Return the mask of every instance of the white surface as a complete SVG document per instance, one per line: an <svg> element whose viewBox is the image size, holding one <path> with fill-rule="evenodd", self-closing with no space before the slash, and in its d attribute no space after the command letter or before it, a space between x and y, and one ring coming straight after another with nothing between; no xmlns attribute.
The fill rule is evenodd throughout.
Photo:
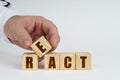
<svg viewBox="0 0 120 80"><path fill-rule="evenodd" d="M60 34L61 38L61 42L56 50L56 52L78 52L85 51L91 52L92 56L92 70L90 71L49 71L42 69L40 69L36 71L23 71L21 68L21 56L24 51L25 53L25 50L19 48L12 45L5 44L1 39L0 44L0 53L1 51L0 60L0 79L7 80L115 80L115 79L119 80L120 78L120 61L120 57L119 59L120 53L120 23L120 1L118 0L66 0L36 0L11 0L13 4L17 11L18 11L22 14L36 15L40 15L45 17L53 21L58 27Z"/></svg>

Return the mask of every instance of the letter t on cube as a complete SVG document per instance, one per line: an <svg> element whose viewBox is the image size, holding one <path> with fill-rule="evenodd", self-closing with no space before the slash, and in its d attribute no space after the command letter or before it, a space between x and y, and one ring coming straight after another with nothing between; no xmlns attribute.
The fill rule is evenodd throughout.
<svg viewBox="0 0 120 80"><path fill-rule="evenodd" d="M48 41L46 40L44 36L41 37L31 45L31 47L39 57L41 57L51 50L52 48Z"/></svg>

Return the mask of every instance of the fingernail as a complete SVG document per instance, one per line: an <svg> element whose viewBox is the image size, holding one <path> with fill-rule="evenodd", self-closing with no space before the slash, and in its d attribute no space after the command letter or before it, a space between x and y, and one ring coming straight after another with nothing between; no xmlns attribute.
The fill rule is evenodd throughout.
<svg viewBox="0 0 120 80"><path fill-rule="evenodd" d="M31 44L29 40L25 40L24 42L24 46L27 48L30 47Z"/></svg>

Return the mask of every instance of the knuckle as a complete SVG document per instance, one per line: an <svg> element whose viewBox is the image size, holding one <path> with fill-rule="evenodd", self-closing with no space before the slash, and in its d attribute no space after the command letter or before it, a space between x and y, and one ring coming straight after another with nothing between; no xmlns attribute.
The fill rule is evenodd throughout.
<svg viewBox="0 0 120 80"><path fill-rule="evenodd" d="M43 20L46 19L42 16L36 16L37 19Z"/></svg>

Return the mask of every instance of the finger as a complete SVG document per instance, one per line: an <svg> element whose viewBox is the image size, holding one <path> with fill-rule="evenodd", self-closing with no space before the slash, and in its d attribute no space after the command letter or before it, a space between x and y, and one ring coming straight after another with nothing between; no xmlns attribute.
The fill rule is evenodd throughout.
<svg viewBox="0 0 120 80"><path fill-rule="evenodd" d="M19 46L19 47L23 48L24 46L19 43L19 41L15 40L11 40L11 42L15 45ZM30 50L32 49L30 48L24 48Z"/></svg>
<svg viewBox="0 0 120 80"><path fill-rule="evenodd" d="M20 27L22 28L18 28L18 30L16 32L15 37L16 39L20 44L23 48L30 48L30 47L32 43L32 38L31 37L25 29L24 27Z"/></svg>
<svg viewBox="0 0 120 80"><path fill-rule="evenodd" d="M46 26L42 26L43 31L46 33L47 37L53 48L53 51L56 48L60 40L60 38L57 27L50 21L49 20L46 20L47 21L46 24L48 24ZM45 23L44 23L45 24ZM48 25L48 26L47 26Z"/></svg>
<svg viewBox="0 0 120 80"><path fill-rule="evenodd" d="M46 37L49 41L53 48L54 50L56 48L60 40L60 38L57 28L52 22L48 20L43 18L41 19L41 18L37 18L36 22L36 26L37 26L41 27L41 31L42 29L44 34L45 32ZM40 21L40 19L41 20L41 24Z"/></svg>
<svg viewBox="0 0 120 80"><path fill-rule="evenodd" d="M37 61L41 62L44 58L44 56L43 56L37 59L39 60Z"/></svg>
<svg viewBox="0 0 120 80"><path fill-rule="evenodd" d="M55 28L51 29L50 28L48 35L49 40L52 46L53 46L53 50L56 48L60 40L60 35L59 37L58 30Z"/></svg>
<svg viewBox="0 0 120 80"><path fill-rule="evenodd" d="M43 35L40 33L38 34L36 30L31 34L32 39L33 43L35 41ZM39 30L40 30L40 29L39 28Z"/></svg>
<svg viewBox="0 0 120 80"><path fill-rule="evenodd" d="M20 47L24 47L16 40L12 40L12 43Z"/></svg>

